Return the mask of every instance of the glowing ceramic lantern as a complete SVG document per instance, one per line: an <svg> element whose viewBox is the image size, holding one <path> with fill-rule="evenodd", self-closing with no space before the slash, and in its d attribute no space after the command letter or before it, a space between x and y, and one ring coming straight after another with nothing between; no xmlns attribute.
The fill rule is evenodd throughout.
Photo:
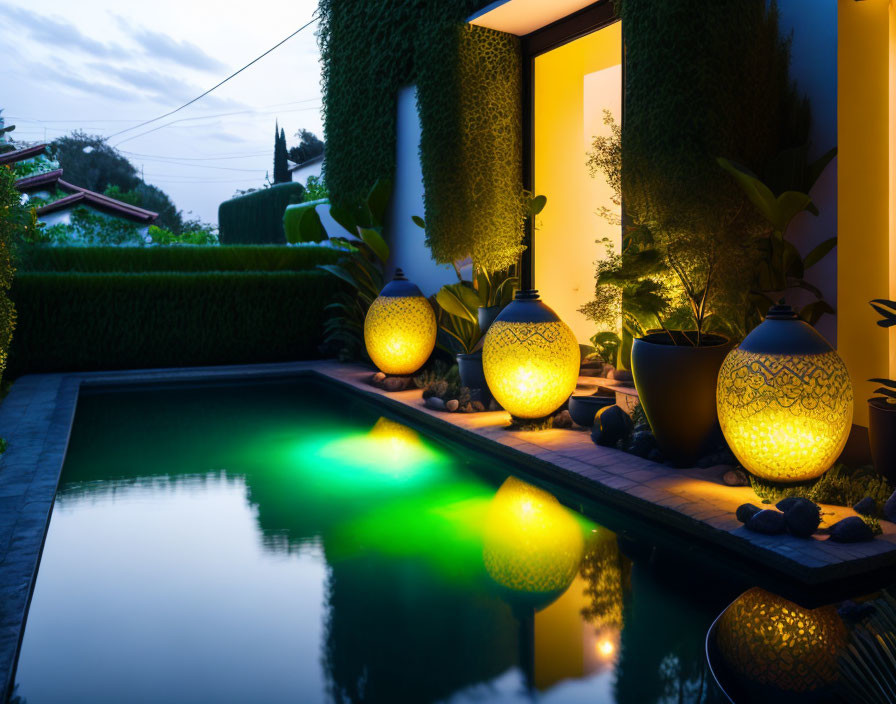
<svg viewBox="0 0 896 704"><path fill-rule="evenodd" d="M731 449L743 466L754 475L777 482L805 481L820 476L835 462L845 443L852 423L853 393L850 378L845 365L838 355L815 329L799 319L790 306L778 305L770 310L764 322L755 328L738 347L729 353L720 370L717 391L717 409L722 430Z"/></svg>
<svg viewBox="0 0 896 704"><path fill-rule="evenodd" d="M577 574L584 552L584 539L581 527L569 510L562 506L552 494L513 477L509 477L502 485L490 503L484 524L483 557L487 572L497 583L509 589L530 594L555 596L567 588Z"/></svg>
<svg viewBox="0 0 896 704"><path fill-rule="evenodd" d="M790 692L811 692L831 685L838 677L838 656L846 643L846 629L834 606L807 609L760 588L754 588L739 596L719 618L716 644L728 666L748 681Z"/></svg>
<svg viewBox="0 0 896 704"><path fill-rule="evenodd" d="M369 308L364 325L364 338L367 351L375 366L388 375L408 375L418 370L428 359L435 345L437 326L434 312L430 303L423 295L417 286L407 280L401 269L397 269L394 280L385 286Z"/></svg>
<svg viewBox="0 0 896 704"><path fill-rule="evenodd" d="M524 419L544 418L561 406L575 389L580 362L580 353L577 341L570 328L547 306L540 300L537 291L518 291L515 299L505 308L490 327L485 337L483 351L483 363L485 378L492 395L512 416Z"/></svg>

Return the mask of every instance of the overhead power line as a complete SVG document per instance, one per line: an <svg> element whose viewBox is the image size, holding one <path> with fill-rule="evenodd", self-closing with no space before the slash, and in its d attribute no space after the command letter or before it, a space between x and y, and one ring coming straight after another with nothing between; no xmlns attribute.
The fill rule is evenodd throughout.
<svg viewBox="0 0 896 704"><path fill-rule="evenodd" d="M120 131L108 136L106 140L160 120L176 113L203 98L254 64L298 34L317 20L316 16L285 38L257 57L203 93L180 106L164 114Z"/></svg>

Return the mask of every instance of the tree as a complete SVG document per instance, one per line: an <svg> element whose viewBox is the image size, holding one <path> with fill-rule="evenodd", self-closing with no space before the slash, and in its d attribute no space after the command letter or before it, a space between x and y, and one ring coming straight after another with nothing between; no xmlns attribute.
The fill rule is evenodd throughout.
<svg viewBox="0 0 896 704"><path fill-rule="evenodd" d="M63 171L65 180L76 185L158 213L157 225L179 235L183 229L183 218L170 197L158 187L145 183L129 160L108 144L101 136L76 131L71 134L52 141L50 148Z"/></svg>
<svg viewBox="0 0 896 704"><path fill-rule="evenodd" d="M324 142L311 132L304 129L300 129L295 136L300 140L299 145L289 149L289 158L297 164L301 164L323 153L325 146Z"/></svg>
<svg viewBox="0 0 896 704"><path fill-rule="evenodd" d="M288 165L287 161L288 157L284 130L278 126L275 121L275 143L274 150L273 183L284 183L292 180L291 174L288 169Z"/></svg>

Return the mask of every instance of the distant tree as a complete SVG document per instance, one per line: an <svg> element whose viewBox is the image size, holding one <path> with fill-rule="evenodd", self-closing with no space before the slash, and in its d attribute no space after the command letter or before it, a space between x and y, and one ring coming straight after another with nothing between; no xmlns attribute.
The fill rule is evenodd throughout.
<svg viewBox="0 0 896 704"><path fill-rule="evenodd" d="M101 193L159 214L156 224L177 234L181 233L183 225L182 216L169 196L159 188L142 181L136 169L127 158L106 143L102 137L77 131L69 135L55 139L49 147L63 171L65 180L78 186Z"/></svg>
<svg viewBox="0 0 896 704"><path fill-rule="evenodd" d="M97 135L89 135L80 131L76 131L69 135L58 138L51 143L51 149L64 172L64 180L87 189L102 193L110 186L117 186L120 190L125 192L134 190L140 182L136 169L126 158Z"/></svg>
<svg viewBox="0 0 896 704"><path fill-rule="evenodd" d="M295 135L300 141L298 146L292 147L289 151L289 159L296 163L300 164L321 154L324 153L325 143L310 131L301 128Z"/></svg>
<svg viewBox="0 0 896 704"><path fill-rule="evenodd" d="M275 144L274 148L273 183L283 183L291 181L291 174L288 169L288 155L284 130L275 123Z"/></svg>

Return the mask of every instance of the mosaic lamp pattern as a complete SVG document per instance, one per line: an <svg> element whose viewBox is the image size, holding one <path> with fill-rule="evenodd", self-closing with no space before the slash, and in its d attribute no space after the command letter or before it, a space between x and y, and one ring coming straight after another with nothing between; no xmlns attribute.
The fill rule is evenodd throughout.
<svg viewBox="0 0 896 704"><path fill-rule="evenodd" d="M415 285L407 280L399 268L392 282L386 285L370 306L364 324L364 339L368 354L378 369L389 375L406 375L414 373L427 361L435 345L437 326L434 312L430 303Z"/></svg>
<svg viewBox="0 0 896 704"><path fill-rule="evenodd" d="M838 678L838 656L846 643L846 629L834 606L807 609L760 588L753 588L736 599L721 616L718 623L717 642L720 653L730 668L751 682L794 693L811 692L831 686Z"/></svg>
<svg viewBox="0 0 896 704"><path fill-rule="evenodd" d="M558 409L575 390L580 363L580 353L577 340L569 327L559 319L551 309L541 302L536 291L520 291L513 302L506 307L490 327L485 337L483 351L483 369L488 387L497 402L514 417L524 419L538 419L549 415Z"/></svg>
<svg viewBox="0 0 896 704"><path fill-rule="evenodd" d="M753 474L768 480L785 483L811 480L818 477L833 465L845 445L852 424L853 401L852 385L845 365L838 355L813 328L800 320L788 306L775 306L767 317L741 344L726 357L719 374L717 390L717 407L721 428L728 443L740 463Z"/></svg>

